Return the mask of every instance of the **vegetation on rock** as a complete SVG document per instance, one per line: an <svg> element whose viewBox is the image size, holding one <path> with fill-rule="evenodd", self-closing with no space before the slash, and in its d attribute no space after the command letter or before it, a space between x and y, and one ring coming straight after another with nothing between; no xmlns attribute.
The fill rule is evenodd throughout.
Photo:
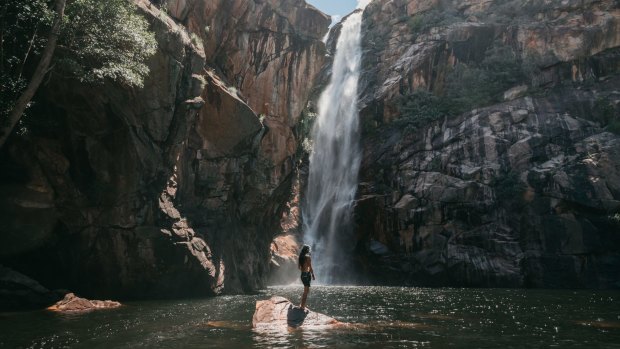
<svg viewBox="0 0 620 349"><path fill-rule="evenodd" d="M500 102L506 89L527 81L529 77L526 68L530 69L530 65L524 65L522 60L508 46L492 46L486 53L481 63L472 62L468 63L458 62L447 75L444 90L437 94L424 90L415 90L401 97L397 103L401 114L399 122L415 129L422 127L442 117L457 115L475 108Z"/></svg>
<svg viewBox="0 0 620 349"><path fill-rule="evenodd" d="M136 11L136 7L132 2L125 0L108 0L104 2L93 0L76 0L68 3L65 23L59 46L60 51L58 59L62 70L83 81L90 82L101 82L107 78L117 82L131 86L142 87L144 78L148 75L149 69L146 63L147 59L154 54L157 47L154 35L149 29L147 20Z"/></svg>
<svg viewBox="0 0 620 349"><path fill-rule="evenodd" d="M149 31L146 19L137 13L136 6L129 0L110 0L105 2L94 0L53 1L43 0L29 0L25 3L14 0L7 0L0 8L0 76L2 80L2 94L0 98L0 119L2 126L1 147L31 103L32 98L43 79L51 72L60 77L73 78L90 83L100 83L107 79L129 86L142 87L144 78L149 72L146 60L155 53L156 45L154 34Z"/></svg>
<svg viewBox="0 0 620 349"><path fill-rule="evenodd" d="M551 47L540 49L524 47L514 35L516 28L522 28L527 32L537 33L550 26L565 26L568 22L538 2L524 2L508 0L489 5L485 4L476 10L471 4L464 6L442 1L420 5L411 16L402 15L396 23L404 37L410 37L418 53L433 47L434 53L433 61L415 67L416 75L408 77L407 82L399 87L399 93L389 104L396 107L398 116L390 119L410 130L425 126L445 116L452 117L474 109L487 106L526 95L546 95L550 89L566 83L582 84L587 87L593 85L597 76L612 73L611 65L602 68L597 59L588 58L585 51L568 60L564 57L558 57L558 49ZM617 118L617 107L612 103L597 102L593 107L591 119L598 122L610 132L620 133L620 122ZM391 32L374 28L367 33L374 52L385 51ZM366 122L363 129L370 135L377 126ZM608 4L600 4L601 9L610 9Z"/></svg>
<svg viewBox="0 0 620 349"><path fill-rule="evenodd" d="M463 20L458 15L453 9L442 9L434 8L422 13L420 13L408 18L407 24L413 33L420 33L429 30L430 28L444 26L458 22Z"/></svg>

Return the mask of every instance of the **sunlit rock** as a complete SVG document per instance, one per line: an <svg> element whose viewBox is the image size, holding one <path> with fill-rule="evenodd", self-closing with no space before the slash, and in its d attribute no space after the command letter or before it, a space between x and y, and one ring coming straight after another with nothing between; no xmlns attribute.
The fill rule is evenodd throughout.
<svg viewBox="0 0 620 349"><path fill-rule="evenodd" d="M344 324L329 316L306 309L302 309L285 298L278 296L274 296L268 300L256 301L256 309L252 319L252 327L261 330L277 330L283 328L313 328L338 326Z"/></svg>
<svg viewBox="0 0 620 349"><path fill-rule="evenodd" d="M83 298L78 297L71 293L67 293L63 299L59 301L55 304L47 308L48 310L62 312L79 312L96 310L101 309L107 309L120 307L121 303L115 301L107 300L103 301L99 300L90 300Z"/></svg>

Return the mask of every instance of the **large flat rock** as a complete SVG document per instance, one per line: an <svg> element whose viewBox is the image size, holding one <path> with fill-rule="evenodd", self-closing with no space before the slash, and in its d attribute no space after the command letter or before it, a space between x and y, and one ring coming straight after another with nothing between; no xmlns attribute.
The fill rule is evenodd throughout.
<svg viewBox="0 0 620 349"><path fill-rule="evenodd" d="M256 309L252 321L253 328L262 329L296 328L301 327L305 328L320 327L327 327L338 326L344 324L329 316L306 309L302 309L295 305L287 299L279 296L274 296L270 299L256 302Z"/></svg>

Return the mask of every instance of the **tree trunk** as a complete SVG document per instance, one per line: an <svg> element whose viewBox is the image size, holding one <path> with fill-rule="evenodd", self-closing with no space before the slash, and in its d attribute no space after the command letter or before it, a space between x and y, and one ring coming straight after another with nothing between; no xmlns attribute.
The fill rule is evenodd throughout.
<svg viewBox="0 0 620 349"><path fill-rule="evenodd" d="M64 14L66 0L56 0L55 5L55 9L56 13L46 45L39 62L31 79L23 93L20 96L9 115L8 124L0 129L0 148L2 148L29 104L48 71L56 46Z"/></svg>

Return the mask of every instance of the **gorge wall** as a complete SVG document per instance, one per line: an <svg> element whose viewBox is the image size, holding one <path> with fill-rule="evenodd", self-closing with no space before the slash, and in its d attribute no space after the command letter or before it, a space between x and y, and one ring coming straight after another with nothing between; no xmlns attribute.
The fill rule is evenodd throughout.
<svg viewBox="0 0 620 349"><path fill-rule="evenodd" d="M170 0L161 5L155 1L136 0L139 10L145 15L157 37L158 51L149 63L151 71L143 89L130 89L116 84L88 85L53 74L37 96L29 118L30 127L25 135L14 135L1 151L0 208L0 263L11 277L2 281L1 287L20 291L16 271L38 281L46 289L68 289L88 298L132 298L213 295L225 292L250 292L263 286L270 257L269 248L290 190L298 143L295 128L323 59L325 50L322 41L331 19L301 0L236 0L232 1Z"/></svg>
<svg viewBox="0 0 620 349"><path fill-rule="evenodd" d="M360 117L365 130L362 139L364 151L356 206L357 260L363 281L390 284L459 286L620 288L620 89L620 9L617 1L511 1L375 0L364 10L364 52Z"/></svg>
<svg viewBox="0 0 620 349"><path fill-rule="evenodd" d="M0 152L0 306L50 301L49 289L68 289L88 298L128 298L197 296L253 291L265 285L271 259L293 276L273 277L272 282L297 280L295 261L308 169L301 143L307 136L321 88L327 83L340 25L335 26L326 46L321 42L331 20L301 0L134 0L157 36L158 50L149 63L151 72L141 90L110 83L90 86L52 73L39 93L24 125L27 132L13 136ZM375 0L363 12L360 94L363 156L355 205L355 261L360 282L404 285L620 288L620 10L618 1ZM271 243L278 230L291 233ZM7 299L5 291L20 297Z"/></svg>

